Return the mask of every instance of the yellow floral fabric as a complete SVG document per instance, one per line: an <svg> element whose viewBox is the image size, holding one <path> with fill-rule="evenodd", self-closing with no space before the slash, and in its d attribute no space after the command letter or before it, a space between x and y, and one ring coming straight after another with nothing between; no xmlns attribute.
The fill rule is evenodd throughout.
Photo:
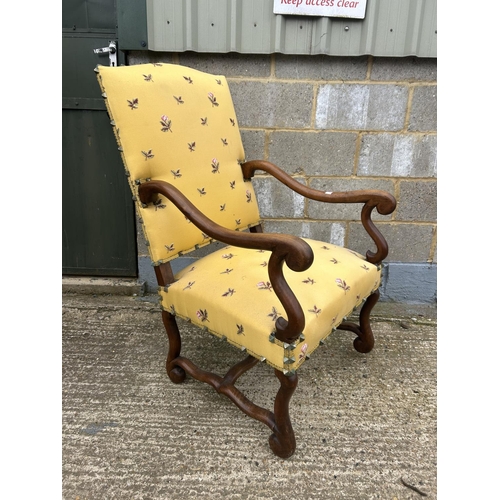
<svg viewBox="0 0 500 500"><path fill-rule="evenodd" d="M97 77L103 93L148 245L153 264L157 265L211 242L210 238L197 228L168 200L162 196L145 207L139 201L138 186L145 181L162 180L173 184L206 216L228 229L241 230L259 224L260 218L252 183L244 180L240 165L245 158L236 116L226 79L178 65L153 63L131 66L107 67L99 66ZM287 318L270 282L267 268L270 252L231 247L216 251L180 272L173 284L159 290L163 309L188 320L241 348L283 372L294 372L343 319L380 285L380 270L358 254L342 247L306 239L315 256L312 268L297 274L284 266L285 277L304 309L307 325L295 345L284 344L274 337L275 322L281 316Z"/></svg>
<svg viewBox="0 0 500 500"><path fill-rule="evenodd" d="M162 180L173 184L202 212L217 223L229 229L241 230L259 224L260 218L252 183L244 181L240 166L245 158L236 116L225 76L212 75L182 66L162 63L153 63L130 66L109 67L98 66L98 79L105 98L132 191L137 201L137 207L153 264L157 265L211 242L210 238L197 228L170 202L160 195L154 205L142 208L137 193L139 184L148 180Z"/></svg>
<svg viewBox="0 0 500 500"><path fill-rule="evenodd" d="M311 247L315 256L313 265L307 271L296 273L284 266L285 278L302 306L306 317L306 325L300 341L294 346L286 345L274 338L275 322L280 315L287 320L284 310L271 285L267 268L270 252L232 247L226 247L203 258L177 274L175 283L159 290L164 310L188 320L220 337L226 337L229 342L239 347L245 347L249 353L258 358L265 358L267 363L282 371L294 371L302 364L306 357L316 349L321 341L326 337L369 295L378 288L380 281L380 270L374 265L367 262L360 254L338 246L303 238Z"/></svg>

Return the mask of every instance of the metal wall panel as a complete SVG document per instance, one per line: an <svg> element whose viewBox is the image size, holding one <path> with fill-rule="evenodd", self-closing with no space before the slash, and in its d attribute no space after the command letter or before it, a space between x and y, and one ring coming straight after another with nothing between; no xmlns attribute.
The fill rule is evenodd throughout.
<svg viewBox="0 0 500 500"><path fill-rule="evenodd" d="M116 0L117 14L117 23L119 44L118 46L120 50L144 50L148 49L147 42L146 0Z"/></svg>
<svg viewBox="0 0 500 500"><path fill-rule="evenodd" d="M437 57L437 0L367 0L366 19L355 19L320 17L277 15L273 14L273 0L147 0L148 49L154 51L177 52L192 51L210 53L223 53L232 52L262 54L278 53L291 54L324 54L340 56L368 55L394 57L412 56L425 57Z"/></svg>
<svg viewBox="0 0 500 500"><path fill-rule="evenodd" d="M63 32L71 31L74 32L114 32L116 28L115 0L62 0L62 24Z"/></svg>

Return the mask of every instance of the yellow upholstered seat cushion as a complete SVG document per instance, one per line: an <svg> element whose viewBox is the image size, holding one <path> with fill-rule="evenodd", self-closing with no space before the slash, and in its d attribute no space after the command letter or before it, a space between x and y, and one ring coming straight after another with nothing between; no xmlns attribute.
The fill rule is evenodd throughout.
<svg viewBox="0 0 500 500"><path fill-rule="evenodd" d="M304 239L311 247L315 256L312 266L302 273L296 273L284 266L284 276L304 309L306 324L301 341L291 348L274 338L275 322L280 315L286 319L283 308L270 284L267 268L270 252L236 247L226 247L205 257L178 273L174 284L159 290L163 309L207 329L219 337L226 337L229 342L239 347L245 347L249 353L258 358L265 358L267 363L282 371L293 371L301 365L307 355L314 351L322 340L327 336L368 296L380 285L380 270L357 253L334 245L308 239Z"/></svg>

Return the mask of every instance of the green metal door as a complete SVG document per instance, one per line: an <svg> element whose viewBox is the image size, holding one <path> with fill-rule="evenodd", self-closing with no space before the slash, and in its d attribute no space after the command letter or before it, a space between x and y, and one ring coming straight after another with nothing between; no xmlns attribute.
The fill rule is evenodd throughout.
<svg viewBox="0 0 500 500"><path fill-rule="evenodd" d="M62 53L62 87L63 95L62 124L62 243L63 275L110 276L137 277L137 257L134 208L121 160L93 68L98 64L109 65L109 55L94 54L94 49L108 47L110 41L117 41L117 20L115 0L63 0ZM119 64L121 53L117 51Z"/></svg>

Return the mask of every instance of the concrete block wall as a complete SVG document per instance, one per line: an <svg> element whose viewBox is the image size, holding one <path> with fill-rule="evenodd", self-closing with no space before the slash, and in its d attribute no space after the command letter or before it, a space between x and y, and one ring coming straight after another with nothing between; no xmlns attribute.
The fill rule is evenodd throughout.
<svg viewBox="0 0 500 500"><path fill-rule="evenodd" d="M172 54L143 51L128 53L128 64L160 61L180 64L227 77L239 121L247 159L263 159L271 161L308 186L325 191L340 191L358 189L383 189L393 194L399 203L396 210L391 216L373 216L388 241L390 252L387 259L381 291L383 300L411 302L435 302L437 298L436 276L437 256L437 59L399 58L310 56L179 53ZM289 190L267 175L256 175L254 183L266 231L287 232L343 245L363 253L374 246L360 223L360 205L327 205L304 199ZM142 236L138 234L140 278L154 285L154 277ZM189 257L185 257L177 266L187 265Z"/></svg>

